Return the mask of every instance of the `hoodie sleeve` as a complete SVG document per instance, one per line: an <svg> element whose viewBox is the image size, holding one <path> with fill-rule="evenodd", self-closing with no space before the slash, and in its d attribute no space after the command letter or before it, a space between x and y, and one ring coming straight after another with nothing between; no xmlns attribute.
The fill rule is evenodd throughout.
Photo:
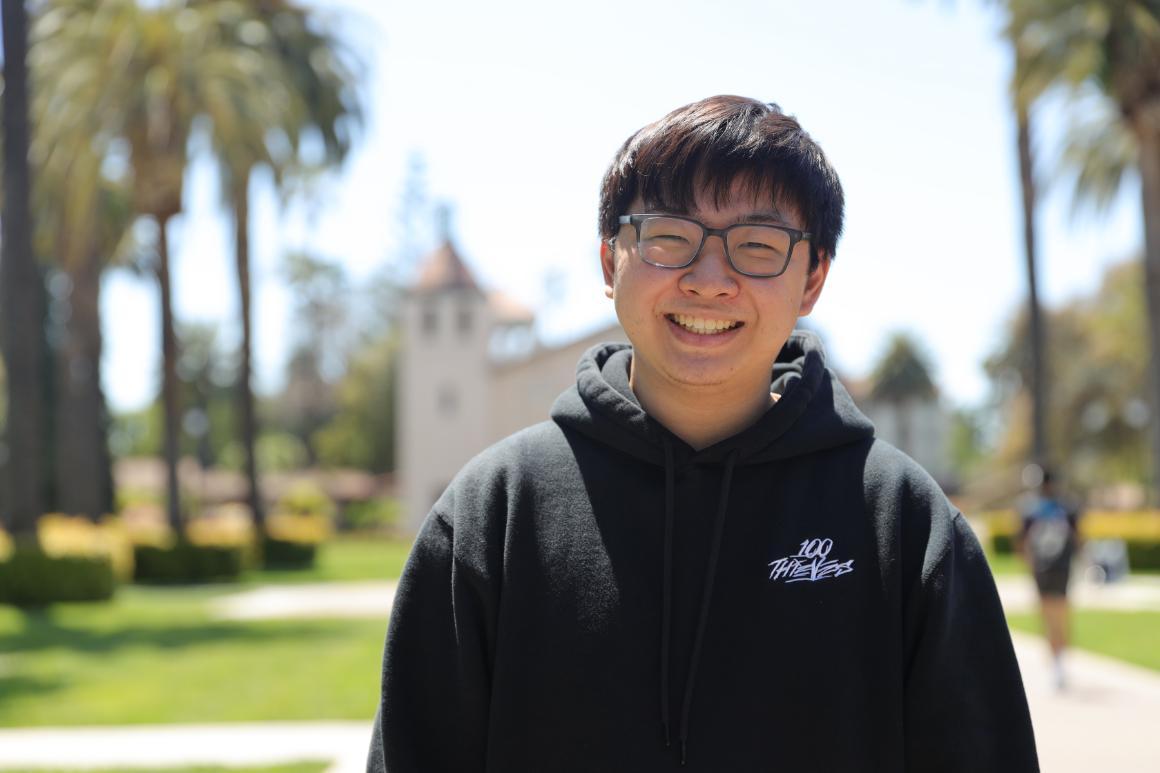
<svg viewBox="0 0 1160 773"><path fill-rule="evenodd" d="M384 654L381 693L367 765L368 773L467 773L484 770L490 687L486 605L481 576L468 561L460 560L454 528L436 511L424 522L398 586Z"/></svg>
<svg viewBox="0 0 1160 773"><path fill-rule="evenodd" d="M1020 673L997 591L983 552L965 519L950 507L938 507L932 519L919 574L906 606L906 771L916 773L947 773L985 771L992 773L1031 773L1039 770L1032 727Z"/></svg>

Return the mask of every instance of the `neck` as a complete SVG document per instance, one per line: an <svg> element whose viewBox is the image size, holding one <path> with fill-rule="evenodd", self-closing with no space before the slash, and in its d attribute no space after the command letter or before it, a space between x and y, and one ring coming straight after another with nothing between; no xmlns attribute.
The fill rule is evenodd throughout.
<svg viewBox="0 0 1160 773"><path fill-rule="evenodd" d="M669 430L696 450L701 450L740 432L757 421L778 398L769 391L769 382L728 388L717 385L703 386L653 382L653 378L637 369L634 362L630 370L629 384L645 411Z"/></svg>

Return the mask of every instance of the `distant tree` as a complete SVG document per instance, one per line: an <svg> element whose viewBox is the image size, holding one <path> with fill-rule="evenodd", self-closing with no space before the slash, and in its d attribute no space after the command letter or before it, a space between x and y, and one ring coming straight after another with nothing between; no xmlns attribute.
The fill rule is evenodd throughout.
<svg viewBox="0 0 1160 773"><path fill-rule="evenodd" d="M361 346L352 356L349 368L337 387L336 415L314 434L319 461L325 466L347 466L360 468L373 472L394 471L396 462L395 453L396 419L395 414L398 353L398 337L389 332Z"/></svg>
<svg viewBox="0 0 1160 773"><path fill-rule="evenodd" d="M1089 99L1098 93L1115 106L1102 112L1123 130L1093 138L1095 146L1110 139L1123 146L1123 138L1131 136L1135 148L1134 161L1142 186L1145 280L1148 302L1147 328L1150 342L1153 464L1153 497L1160 482L1160 76L1160 5L1150 0L1005 0L1009 15L1005 33L1016 49L1016 98L1024 107L1053 87L1066 87L1076 98ZM1076 178L1080 192L1106 198L1124 176L1107 172L1125 167L1105 163L1102 170L1094 165L1082 166ZM1110 155L1100 150L1072 153L1072 160L1110 159Z"/></svg>
<svg viewBox="0 0 1160 773"><path fill-rule="evenodd" d="M235 253L242 335L236 386L241 446L244 452L250 506L257 529L264 529L264 506L261 494L256 447L258 427L252 383L253 337L249 225L251 176L256 168L267 167L278 184L289 176L314 174L318 169L340 164L349 151L353 131L361 120L362 109L356 92L354 72L346 64L351 55L300 4L286 0L264 0L246 6L236 3L217 17L223 36L239 49L250 51L254 73L277 76L254 91L255 97L239 121L237 106L227 101L209 104L215 151L221 163L223 186L233 213Z"/></svg>
<svg viewBox="0 0 1160 773"><path fill-rule="evenodd" d="M898 419L898 446L904 450L912 450L911 409L916 403L936 398L937 391L930 373L929 363L916 340L906 333L895 333L889 340L884 354L871 374L871 399L894 406Z"/></svg>
<svg viewBox="0 0 1160 773"><path fill-rule="evenodd" d="M1149 420L1147 342L1138 332L1146 317L1141 265L1134 260L1109 268L1098 291L1048 312L1047 347L1054 365L1049 416L1050 457L1067 470L1068 478L1083 489L1118 482L1143 483L1147 478L1150 460L1146 429ZM984 364L1005 419L992 460L993 466L1015 468L1028 456L1031 440L1019 417L1028 411L1021 384L1031 372L1027 314L1017 315L1002 346Z"/></svg>
<svg viewBox="0 0 1160 773"><path fill-rule="evenodd" d="M183 439L182 452L194 455L201 466L207 468L216 465L223 450L235 436L235 417L231 407L231 387L235 369L223 353L219 341L219 331L215 325L203 323L193 324L185 323L179 331L181 353L178 363L178 376L181 382L182 404L185 408L182 419Z"/></svg>
<svg viewBox="0 0 1160 773"><path fill-rule="evenodd" d="M1042 466L1047 466L1049 462L1047 455L1048 444L1047 435L1048 371L1042 317L1037 278L1037 246L1035 222L1037 191L1035 176L1030 111L1029 107L1015 100L1017 128L1017 152L1019 161L1024 245L1025 270L1027 285L1030 361L1030 369L1028 382L1031 404L1032 459Z"/></svg>
<svg viewBox="0 0 1160 773"><path fill-rule="evenodd" d="M337 409L336 385L346 369L350 342L348 325L352 295L345 273L339 263L306 253L291 253L286 258L284 274L295 298L292 354L287 366L286 386L279 402L281 425L297 437L306 449L309 463L313 465L320 462L315 434L333 418Z"/></svg>
<svg viewBox="0 0 1160 773"><path fill-rule="evenodd" d="M72 111L94 136L106 141L110 149L123 147L132 176L133 211L152 218L158 226L156 273L160 292L167 487L167 511L170 524L179 533L183 530L177 473L180 432L177 367L177 342L173 313L168 224L182 209L182 192L192 130L197 119L211 116L214 122L246 120L280 79L267 58L255 56L252 47L239 46L222 19L233 18L238 3L171 0L142 4L129 0L60 0L44 14L44 41L54 50L66 53L56 94L58 107Z"/></svg>

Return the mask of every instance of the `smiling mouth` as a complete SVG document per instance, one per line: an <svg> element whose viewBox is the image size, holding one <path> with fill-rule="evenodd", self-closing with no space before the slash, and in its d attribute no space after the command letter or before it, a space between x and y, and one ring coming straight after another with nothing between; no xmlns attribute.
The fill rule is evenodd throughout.
<svg viewBox="0 0 1160 773"><path fill-rule="evenodd" d="M744 323L735 321L711 319L681 314L668 314L665 318L690 332L701 335L717 335L742 326Z"/></svg>

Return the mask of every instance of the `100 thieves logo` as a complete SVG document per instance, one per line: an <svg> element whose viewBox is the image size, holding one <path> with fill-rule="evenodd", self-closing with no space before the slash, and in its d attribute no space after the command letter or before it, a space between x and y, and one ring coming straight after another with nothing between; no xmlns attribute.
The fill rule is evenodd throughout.
<svg viewBox="0 0 1160 773"><path fill-rule="evenodd" d="M814 582L820 580L838 577L853 571L854 559L844 561L828 559L834 543L831 539L810 538L801 542L798 552L792 555L777 559L767 565L770 570L769 580L790 583L806 581Z"/></svg>

